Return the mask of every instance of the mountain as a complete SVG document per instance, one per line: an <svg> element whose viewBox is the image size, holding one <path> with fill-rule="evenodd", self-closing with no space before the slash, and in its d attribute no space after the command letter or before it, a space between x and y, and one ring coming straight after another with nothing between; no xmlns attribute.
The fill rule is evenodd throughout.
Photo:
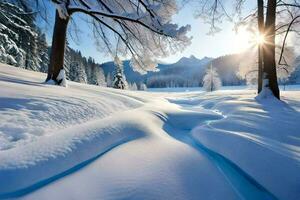
<svg viewBox="0 0 300 200"><path fill-rule="evenodd" d="M128 60L124 61L124 73L128 82L132 83L134 82L137 84L142 83L146 83L147 87L188 87L201 86L203 77L207 68L212 62L214 69L215 67L220 76L223 85L238 85L245 84L244 80L237 76L237 72L240 64L242 61L244 56L237 54L233 54L231 55L227 55L216 58L204 57L201 59L199 59L194 56L187 57L183 57L176 62L171 64L158 64L158 72L149 72L143 76L137 72L133 71ZM103 69L106 76L110 73L113 77L114 69L114 62L108 62L101 65Z"/></svg>
<svg viewBox="0 0 300 200"><path fill-rule="evenodd" d="M246 84L245 79L237 75L241 64L249 55L246 53L241 54L233 54L221 56L216 58L204 57L201 59L196 58L195 56L185 57L180 58L177 62L170 64L158 64L158 72L149 72L143 76L137 72L133 71L128 60L124 61L124 72L128 82L138 84L142 83L146 83L147 87L189 87L202 86L202 80L208 66L212 64L217 71L221 79L223 85L227 86L238 85L242 85ZM114 71L114 62L108 62L101 65L104 71L105 75L109 74L113 75ZM292 76L294 82L297 82L300 76L298 69Z"/></svg>
<svg viewBox="0 0 300 200"><path fill-rule="evenodd" d="M185 65L190 67L194 66L193 67L197 66L204 65L211 61L214 58L204 57L201 59L196 58L196 57L192 55L189 57L182 57L180 60L173 64L174 65L181 66Z"/></svg>
<svg viewBox="0 0 300 200"><path fill-rule="evenodd" d="M134 82L138 84L142 82L147 84L148 87L170 87L197 86L201 85L201 77L205 70L207 65L214 59L212 58L206 57L199 59L194 56L188 57L183 57L176 62L171 64L158 64L158 71L154 72L149 72L143 76L139 73L134 71L130 66L129 60L124 60L124 73L128 82L132 83ZM106 76L109 74L113 77L114 69L114 62L106 62L101 65L101 69L102 68Z"/></svg>

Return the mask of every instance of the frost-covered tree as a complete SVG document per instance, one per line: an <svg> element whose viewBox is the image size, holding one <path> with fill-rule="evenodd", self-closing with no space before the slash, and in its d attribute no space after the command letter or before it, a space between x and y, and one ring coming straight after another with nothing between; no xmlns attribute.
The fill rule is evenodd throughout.
<svg viewBox="0 0 300 200"><path fill-rule="evenodd" d="M79 60L79 62L73 61L70 65L70 73L69 71L70 80L81 83L87 83L87 77L84 66L83 65Z"/></svg>
<svg viewBox="0 0 300 200"><path fill-rule="evenodd" d="M176 0L162 0L158 1L140 0L103 0L99 1L91 0L52 0L57 9L56 13L54 30L52 42L52 48L47 80L52 79L56 81L57 76L59 72L63 67L67 27L71 17L75 13L83 13L91 17L95 38L103 44L109 52L121 52L123 56L132 55L132 60L131 64L135 70L142 72L156 69L156 59L168 55L169 52L174 51L181 50L190 43L191 38L186 36L187 31L191 28L188 26L178 27L178 25L170 23L173 15L177 12ZM117 43L120 45L115 45Z"/></svg>
<svg viewBox="0 0 300 200"><path fill-rule="evenodd" d="M36 71L40 71L43 66L39 66L43 63L47 63L47 45L44 37L35 25L35 14L31 12L24 11L24 10L10 3L6 2L0 2L0 57L1 61L18 67L24 67L24 68ZM45 45L46 49L42 49Z"/></svg>
<svg viewBox="0 0 300 200"><path fill-rule="evenodd" d="M82 83L86 83L96 85L106 86L106 83L104 74L103 70L98 63L96 63L94 59L90 57L88 59L82 55L80 51L76 51L71 48L67 46L65 58L65 68L67 79L73 81Z"/></svg>
<svg viewBox="0 0 300 200"><path fill-rule="evenodd" d="M73 80L69 77L73 75L70 75L70 70L71 64L73 59L75 58L74 53L76 54L76 52L72 49L71 48L69 45L68 39L66 42L66 47L64 61L64 67L66 74L66 78L69 80ZM48 64L49 66L49 61Z"/></svg>
<svg viewBox="0 0 300 200"><path fill-rule="evenodd" d="M211 92L217 90L221 87L222 83L217 72L213 67L211 64L210 66L207 70L205 75L203 79L203 87L204 87L206 91Z"/></svg>
<svg viewBox="0 0 300 200"><path fill-rule="evenodd" d="M95 63L94 63L90 65L91 69L91 74L89 78L90 79L90 83L95 85L106 86L106 83L104 74L103 70L100 66Z"/></svg>
<svg viewBox="0 0 300 200"><path fill-rule="evenodd" d="M45 33L42 33L41 30L38 30L37 41L37 51L38 55L39 69L38 71L45 72L47 72L49 62L48 45L46 41L46 37Z"/></svg>
<svg viewBox="0 0 300 200"><path fill-rule="evenodd" d="M115 68L114 78L112 83L112 87L118 89L127 89L128 84L127 83L125 76L123 72L123 62L117 57L119 56L115 56L115 57L114 61L115 65L116 70Z"/></svg>

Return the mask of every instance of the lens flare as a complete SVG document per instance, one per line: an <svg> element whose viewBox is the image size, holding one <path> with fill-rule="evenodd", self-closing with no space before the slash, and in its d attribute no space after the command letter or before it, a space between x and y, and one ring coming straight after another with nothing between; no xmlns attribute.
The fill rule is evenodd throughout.
<svg viewBox="0 0 300 200"><path fill-rule="evenodd" d="M261 34L257 34L256 37L256 43L260 45L264 44L266 41L265 40L265 36Z"/></svg>

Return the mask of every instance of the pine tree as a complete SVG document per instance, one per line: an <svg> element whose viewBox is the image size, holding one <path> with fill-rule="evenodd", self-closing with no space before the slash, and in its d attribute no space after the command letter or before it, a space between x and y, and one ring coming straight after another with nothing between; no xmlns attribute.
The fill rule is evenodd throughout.
<svg viewBox="0 0 300 200"><path fill-rule="evenodd" d="M22 9L10 3L6 2L0 2L0 61L5 63L24 68L36 71L45 71L49 61L48 54L48 50L45 35L41 33L38 27L35 25L36 21L36 14L27 9L26 12Z"/></svg>
<svg viewBox="0 0 300 200"><path fill-rule="evenodd" d="M106 83L104 73L102 68L97 64L93 61L90 65L91 71L90 80L90 84L98 85L102 86L106 86Z"/></svg>
<svg viewBox="0 0 300 200"><path fill-rule="evenodd" d="M87 83L89 84L98 85L97 80L96 71L95 67L96 68L94 59L92 57L88 57L87 61L85 58L84 58L86 61L85 65L85 69L87 77Z"/></svg>
<svg viewBox="0 0 300 200"><path fill-rule="evenodd" d="M85 69L85 65L86 63L83 58L80 51L75 52L75 50L72 54L71 52L71 60L69 72L69 76L70 80L81 83L87 83L87 77Z"/></svg>
<svg viewBox="0 0 300 200"><path fill-rule="evenodd" d="M37 44L37 50L39 57L39 70L37 71L46 72L47 72L49 60L48 51L48 46L46 41L46 37L44 33L43 33L39 30L38 29Z"/></svg>
<svg viewBox="0 0 300 200"><path fill-rule="evenodd" d="M87 78L85 70L82 64L82 63L74 61L74 62L71 63L70 68L70 80L81 83L87 83Z"/></svg>
<svg viewBox="0 0 300 200"><path fill-rule="evenodd" d="M104 72L102 68L98 65L97 65L96 69L97 85L104 86L108 85L106 84Z"/></svg>
<svg viewBox="0 0 300 200"><path fill-rule="evenodd" d="M70 76L70 69L72 61L72 55L74 52L75 51L70 48L68 40L66 42L66 47L64 61L64 67L66 75L66 77L68 80L72 80Z"/></svg>
<svg viewBox="0 0 300 200"><path fill-rule="evenodd" d="M119 89L127 89L127 84L125 76L123 72L123 62L117 57L119 56L116 56L114 61L116 69L115 70L114 79L112 85L114 88Z"/></svg>

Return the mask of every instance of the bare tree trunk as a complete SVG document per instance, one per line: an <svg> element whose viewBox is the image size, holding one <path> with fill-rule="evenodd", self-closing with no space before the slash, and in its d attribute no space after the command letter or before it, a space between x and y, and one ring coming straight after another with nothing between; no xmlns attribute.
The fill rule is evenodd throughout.
<svg viewBox="0 0 300 200"><path fill-rule="evenodd" d="M63 69L64 60L64 56L66 43L66 39L67 27L69 19L70 18L64 19L60 18L58 13L56 10L55 23L52 40L52 44L50 58L50 63L48 69L48 73L46 81L53 80L57 83L57 77L61 69Z"/></svg>
<svg viewBox="0 0 300 200"><path fill-rule="evenodd" d="M276 67L275 56L275 32L276 10L276 4L277 4L276 0L268 0L266 19L265 26L266 43L264 44L263 61L264 65L263 70L265 78L268 81L264 86L269 88L272 92L276 98L280 99L280 94L277 79Z"/></svg>
<svg viewBox="0 0 300 200"><path fill-rule="evenodd" d="M258 93L260 93L262 89L263 71L263 55L262 45L264 44L259 43L258 46L258 84ZM258 28L260 36L264 35L264 0L257 0L258 6Z"/></svg>

